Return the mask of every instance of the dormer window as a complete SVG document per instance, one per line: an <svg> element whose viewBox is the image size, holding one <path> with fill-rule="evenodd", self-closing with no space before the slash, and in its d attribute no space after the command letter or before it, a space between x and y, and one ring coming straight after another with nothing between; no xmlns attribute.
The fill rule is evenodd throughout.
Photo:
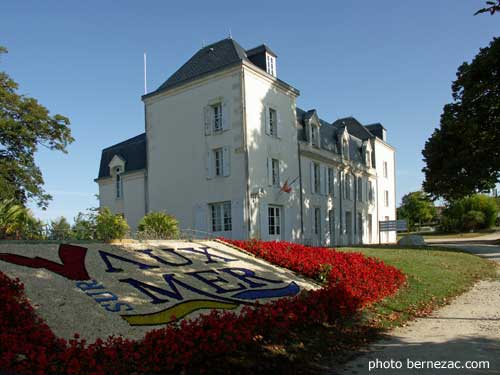
<svg viewBox="0 0 500 375"><path fill-rule="evenodd" d="M313 146L319 147L319 130L317 126L312 126L311 131L311 142Z"/></svg>
<svg viewBox="0 0 500 375"><path fill-rule="evenodd" d="M266 72L273 76L276 76L276 59L275 57L270 55L271 54L266 54Z"/></svg>
<svg viewBox="0 0 500 375"><path fill-rule="evenodd" d="M366 166L369 168L371 168L371 162L372 158L371 151L367 150L366 153Z"/></svg>
<svg viewBox="0 0 500 375"><path fill-rule="evenodd" d="M344 159L349 159L349 147L347 139L343 139L342 142L342 154Z"/></svg>

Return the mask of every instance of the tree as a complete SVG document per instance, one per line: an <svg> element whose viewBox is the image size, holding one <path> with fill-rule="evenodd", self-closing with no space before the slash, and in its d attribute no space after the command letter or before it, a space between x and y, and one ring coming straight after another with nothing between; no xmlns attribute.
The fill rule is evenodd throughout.
<svg viewBox="0 0 500 375"><path fill-rule="evenodd" d="M496 13L496 12L500 12L500 0L496 0L496 2L494 1L486 1L486 5L488 5L484 8L479 9L474 15L477 15L483 13L489 13L492 15Z"/></svg>
<svg viewBox="0 0 500 375"><path fill-rule="evenodd" d="M419 228L422 223L430 222L436 215L436 210L431 200L421 191L417 191L415 192L411 192L403 196L401 205L397 211L398 218L404 219L408 219L408 225L410 230L414 230L417 223Z"/></svg>
<svg viewBox="0 0 500 375"><path fill-rule="evenodd" d="M70 122L68 118L58 114L52 116L46 108L37 102L37 100L17 93L18 85L4 72L0 72L0 200L7 199L15 199L17 203L24 205L27 201L33 199L41 208L46 208L51 197L43 188L44 181L40 169L35 163L34 155L40 146L66 153L66 146L73 141L69 126ZM0 56L7 51L4 47L0 47Z"/></svg>
<svg viewBox="0 0 500 375"><path fill-rule="evenodd" d="M51 222L49 233L49 238L55 240L63 240L70 239L72 236L71 227L66 218L61 217Z"/></svg>
<svg viewBox="0 0 500 375"><path fill-rule="evenodd" d="M488 47L482 48L471 63L464 62L457 71L457 78L452 84L453 102L444 106L440 124L426 143L423 152L425 166L423 170L425 177L423 185L424 190L435 198L441 197L449 201L492 189L500 179L500 38L494 38Z"/></svg>
<svg viewBox="0 0 500 375"><path fill-rule="evenodd" d="M96 238L96 216L92 209L87 213L79 212L74 219L74 223L72 227L73 237L78 240L92 240Z"/></svg>
<svg viewBox="0 0 500 375"><path fill-rule="evenodd" d="M100 209L98 214L96 218L96 233L97 239L105 241L116 239L121 239L126 236L130 229L125 219L121 215L117 214L113 214L108 207L104 207Z"/></svg>
<svg viewBox="0 0 500 375"><path fill-rule="evenodd" d="M163 212L151 212L144 216L140 221L138 225L138 234L142 237L149 239L167 239L175 237L179 234L179 224L176 218Z"/></svg>
<svg viewBox="0 0 500 375"><path fill-rule="evenodd" d="M21 205L15 203L13 199L0 201L0 239L44 239L44 232L43 223L34 217L30 211Z"/></svg>

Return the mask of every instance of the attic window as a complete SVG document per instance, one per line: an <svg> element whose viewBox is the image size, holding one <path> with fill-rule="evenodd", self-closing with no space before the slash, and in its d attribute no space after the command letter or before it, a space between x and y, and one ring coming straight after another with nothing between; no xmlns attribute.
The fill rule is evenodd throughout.
<svg viewBox="0 0 500 375"><path fill-rule="evenodd" d="M345 139L343 139L342 144L342 152L344 160L349 158L349 150L348 141Z"/></svg>
<svg viewBox="0 0 500 375"><path fill-rule="evenodd" d="M272 74L270 75L276 76L276 58L268 54L266 54L266 69L267 73Z"/></svg>

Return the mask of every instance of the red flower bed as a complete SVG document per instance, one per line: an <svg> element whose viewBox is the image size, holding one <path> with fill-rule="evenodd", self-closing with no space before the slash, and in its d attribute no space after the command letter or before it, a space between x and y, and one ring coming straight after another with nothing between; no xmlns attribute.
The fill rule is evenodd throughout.
<svg viewBox="0 0 500 375"><path fill-rule="evenodd" d="M56 337L45 323L36 314L24 295L23 286L18 280L12 280L0 272L0 369L10 371L16 374L103 374L164 374L170 371L176 373L184 368L195 367L212 357L233 351L252 342L254 337L275 334L286 334L291 328L338 319L354 313L358 309L395 292L405 279L404 275L396 269L360 254L345 254L328 249L307 247L286 242L228 241L264 259L312 278L325 281L325 286L316 290L303 293L293 298L285 298L253 307L244 307L240 313L213 311L196 319L149 332L143 340L136 341L113 337L90 344L77 338L67 341Z"/></svg>

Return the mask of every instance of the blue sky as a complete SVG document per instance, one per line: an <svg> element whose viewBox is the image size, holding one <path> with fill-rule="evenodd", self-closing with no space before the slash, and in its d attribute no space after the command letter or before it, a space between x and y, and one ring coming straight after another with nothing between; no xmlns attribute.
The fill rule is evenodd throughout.
<svg viewBox="0 0 500 375"><path fill-rule="evenodd" d="M352 115L363 123L381 122L388 130L388 141L397 148L397 197L419 188L422 181L421 148L438 123L443 105L451 100L450 85L460 64L469 60L495 36L500 36L500 15L472 16L485 2L479 0L326 2L254 1L240 4L234 1L173 2L159 1L96 1L68 2L46 1L3 1L0 6L0 43L10 50L0 63L0 70L6 70L20 85L20 92L35 97L53 113L60 113L69 117L75 142L69 146L67 155L41 150L36 156L45 178L45 188L54 198L47 211L34 210L37 216L45 220L63 215L71 219L77 212L96 205L97 184L93 180L97 175L101 149L142 132L144 128L143 107L140 96L143 92L143 50L148 53L148 89L155 89L205 43L210 43L226 37L230 28L234 39L247 49L266 42L278 55L277 68L279 77L301 90L298 105L305 109L316 108L321 117L328 121Z"/></svg>

